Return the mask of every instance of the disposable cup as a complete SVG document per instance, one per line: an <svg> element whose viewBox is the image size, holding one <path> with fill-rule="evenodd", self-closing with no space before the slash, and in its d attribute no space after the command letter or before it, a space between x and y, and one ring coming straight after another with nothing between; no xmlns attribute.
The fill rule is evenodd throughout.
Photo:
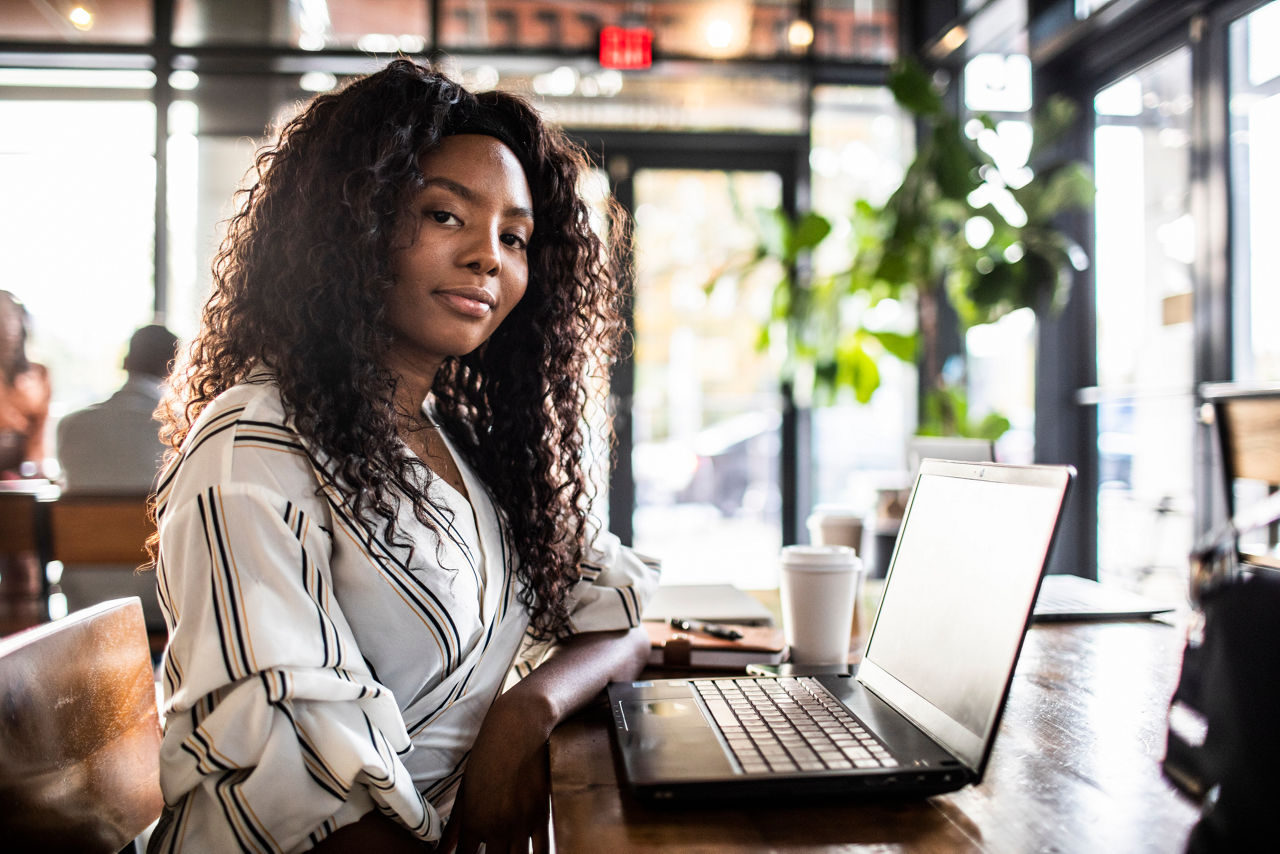
<svg viewBox="0 0 1280 854"><path fill-rule="evenodd" d="M844 507L820 505L808 516L806 523L811 543L815 545L845 545L860 553L862 549L864 526L862 513L853 509Z"/></svg>
<svg viewBox="0 0 1280 854"><path fill-rule="evenodd" d="M847 662L850 650L854 606L863 573L862 563L852 548L840 545L786 546L781 553L780 593L785 638L790 648L792 662L799 664L838 664Z"/></svg>

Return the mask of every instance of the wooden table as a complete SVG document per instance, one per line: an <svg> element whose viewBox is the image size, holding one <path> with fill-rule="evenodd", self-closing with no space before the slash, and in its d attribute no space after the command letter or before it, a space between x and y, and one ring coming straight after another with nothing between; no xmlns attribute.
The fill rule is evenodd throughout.
<svg viewBox="0 0 1280 854"><path fill-rule="evenodd" d="M1008 705L983 783L920 801L726 808L653 808L641 804L622 788L610 740L607 703L603 699L558 727L550 744L554 841L557 854L644 852L828 851L967 852L1180 852L1198 811L1162 778L1158 764L1164 752L1165 712L1179 673L1184 630L1159 621L1136 621L1036 625L1030 630L1016 672Z"/></svg>

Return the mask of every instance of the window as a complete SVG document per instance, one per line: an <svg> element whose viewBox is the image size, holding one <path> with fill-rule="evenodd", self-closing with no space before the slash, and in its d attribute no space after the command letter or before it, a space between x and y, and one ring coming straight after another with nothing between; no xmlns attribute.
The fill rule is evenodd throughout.
<svg viewBox="0 0 1280 854"><path fill-rule="evenodd" d="M47 448L53 449L52 432L59 416L110 394L124 379L121 363L129 337L136 327L151 322L154 288L152 264L155 178L155 118L153 104L144 100L88 100L81 93L31 87L22 101L0 97L0 185L5 187L6 204L0 207L0 282L24 302L33 320L27 355L50 368L53 391Z"/></svg>
<svg viewBox="0 0 1280 854"><path fill-rule="evenodd" d="M1185 596L1186 558L1192 543L1193 391L1192 279L1196 237L1190 207L1191 53L1181 48L1108 85L1095 96L1096 226L1097 409L1099 488L1097 500L1099 579L1176 597Z"/></svg>
<svg viewBox="0 0 1280 854"><path fill-rule="evenodd" d="M1274 2L1230 25L1230 103L1229 108L1233 223L1234 379L1247 382L1280 381L1280 274L1280 246L1274 237L1280 232L1280 202L1275 189L1280 186L1280 164L1274 154L1280 146L1280 54L1274 47L1280 40L1280 3Z"/></svg>

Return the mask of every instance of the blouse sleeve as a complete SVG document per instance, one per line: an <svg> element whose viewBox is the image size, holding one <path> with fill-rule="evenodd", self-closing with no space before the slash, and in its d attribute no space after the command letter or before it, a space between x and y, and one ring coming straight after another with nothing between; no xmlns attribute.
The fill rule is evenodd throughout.
<svg viewBox="0 0 1280 854"><path fill-rule="evenodd" d="M288 852L308 849L333 831L375 808L403 824L424 841L439 838L441 819L417 792L401 759L411 745L393 695L372 677L332 591L329 534L297 505L259 486L239 485L209 489L162 517L157 586L172 633L164 664L165 724L161 761L165 810L149 850Z"/></svg>
<svg viewBox="0 0 1280 854"><path fill-rule="evenodd" d="M578 583L572 593L574 604L571 614L570 633L619 630L639 625L644 608L657 588L661 567L660 560L642 555L623 545L615 535L603 531L586 553Z"/></svg>
<svg viewBox="0 0 1280 854"><path fill-rule="evenodd" d="M661 569L661 561L641 554L623 545L613 533L602 532L586 552L578 581L570 595L573 603L568 627L562 636L591 632L624 630L639 625L644 609L658 586ZM537 640L529 634L507 679L506 688L521 679L545 659L553 643Z"/></svg>

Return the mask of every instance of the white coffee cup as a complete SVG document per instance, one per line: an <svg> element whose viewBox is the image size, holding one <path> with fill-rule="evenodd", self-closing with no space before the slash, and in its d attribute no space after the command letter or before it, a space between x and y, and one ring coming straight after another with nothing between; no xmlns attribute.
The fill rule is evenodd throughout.
<svg viewBox="0 0 1280 854"><path fill-rule="evenodd" d="M806 523L811 543L815 545L845 545L861 553L864 527L862 513L852 508L833 505L818 505L807 518Z"/></svg>
<svg viewBox="0 0 1280 854"><path fill-rule="evenodd" d="M842 664L847 662L850 649L854 605L863 573L862 562L851 547L840 545L805 546L785 546L781 553L780 589L784 634L791 651L791 662L799 664Z"/></svg>

